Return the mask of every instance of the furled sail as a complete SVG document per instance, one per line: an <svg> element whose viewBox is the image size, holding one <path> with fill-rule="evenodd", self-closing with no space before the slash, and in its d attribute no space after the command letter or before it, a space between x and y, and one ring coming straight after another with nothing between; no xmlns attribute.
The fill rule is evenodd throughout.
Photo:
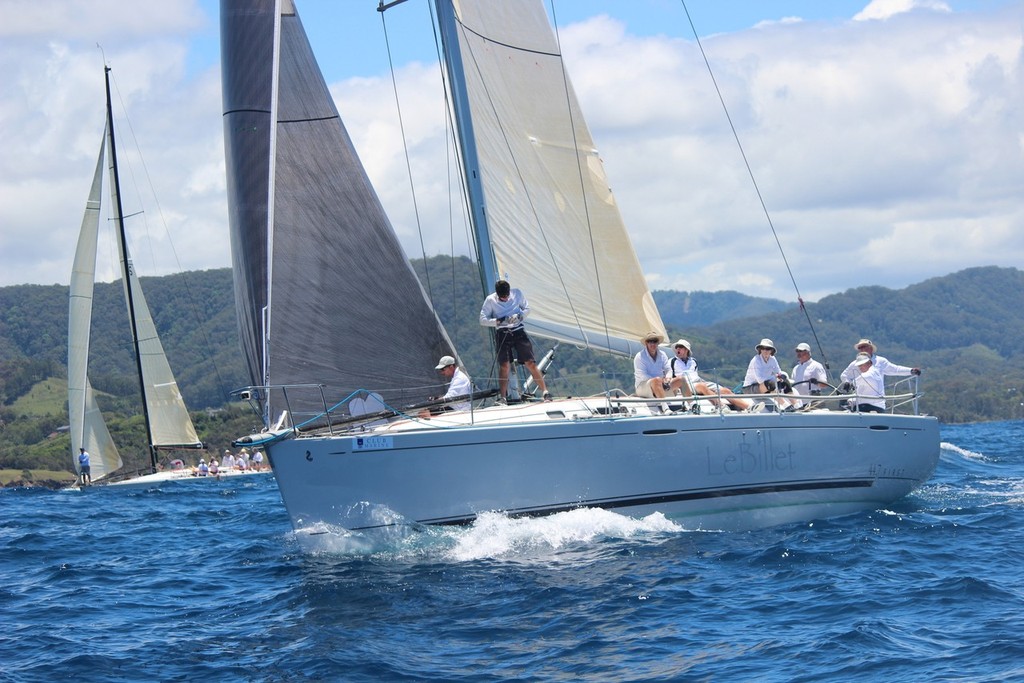
<svg viewBox="0 0 1024 683"><path fill-rule="evenodd" d="M527 294L532 308L527 324L534 334L629 355L640 348L639 338L652 330L664 334L664 326L645 280L575 94L568 79L556 39L540 0L438 0L440 20L452 22L447 32L442 25L450 79L458 100L459 80L464 80L474 138L462 147L475 146L479 167L466 169L467 177L480 173L484 196L471 198L483 206L497 277L504 277ZM467 125L458 111L460 129ZM454 13L441 6L452 2ZM458 36L457 46L450 41L453 33Z"/></svg>
<svg viewBox="0 0 1024 683"><path fill-rule="evenodd" d="M85 448L90 454L91 479L98 480L120 468L123 464L117 449L112 440L96 402L88 377L88 364L95 269L102 187L102 180L106 134L104 133L94 176L81 227L72 270L69 301L68 372L69 415L72 459L75 469L79 471L78 460L79 448Z"/></svg>
<svg viewBox="0 0 1024 683"><path fill-rule="evenodd" d="M328 406L361 389L374 391L392 406L417 401L437 391L436 362L453 348L410 265L357 156L317 64L292 2L283 0L278 22L273 0L222 0L222 60L225 138L235 289L243 348L254 386L323 384ZM287 394L272 388L268 415L273 420L283 410L290 410L293 423L324 409L318 392L293 388Z"/></svg>

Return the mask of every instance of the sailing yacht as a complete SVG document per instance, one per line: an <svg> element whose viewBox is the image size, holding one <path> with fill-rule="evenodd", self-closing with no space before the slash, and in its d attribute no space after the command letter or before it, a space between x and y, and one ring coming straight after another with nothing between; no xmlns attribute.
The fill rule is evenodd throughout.
<svg viewBox="0 0 1024 683"><path fill-rule="evenodd" d="M171 448L190 449L203 448L189 415L166 357L129 253L123 217L111 102L109 68L105 68L106 96L106 124L76 249L69 295L68 396L72 459L76 470L81 476L77 455L82 447L90 454L91 481L113 484L143 484L183 476L182 471L157 472L157 449ZM123 283L132 335L150 455L150 471L145 475L118 479L107 479L124 465L99 409L88 375L88 367L96 257L101 210L102 181L105 159L109 167L110 201L110 217L116 227Z"/></svg>
<svg viewBox="0 0 1024 683"><path fill-rule="evenodd" d="M243 394L261 406L268 427L235 443L266 447L294 529L316 533L472 523L480 513L497 510L510 516L547 515L582 507L600 507L635 517L659 512L691 529L748 529L876 509L908 494L931 476L939 456L938 420L917 414L915 392L898 398L906 413L862 414L824 408L792 413L733 411L714 397L665 403L617 394L492 406L478 399L470 410L416 418L436 385L433 364L456 351L415 276L354 149L313 55L294 2L287 0L221 0L224 127L235 289L242 343L253 384ZM530 294L530 335L631 356L649 331L665 332L565 69L541 0L434 0L481 276L481 298L501 276Z"/></svg>

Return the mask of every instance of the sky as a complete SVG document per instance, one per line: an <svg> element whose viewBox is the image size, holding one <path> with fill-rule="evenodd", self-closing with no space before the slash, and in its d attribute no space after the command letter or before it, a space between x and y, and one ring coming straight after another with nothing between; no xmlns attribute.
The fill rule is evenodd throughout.
<svg viewBox="0 0 1024 683"><path fill-rule="evenodd" d="M759 0L544 0L556 21L566 63L651 289L730 291L794 301L798 292L807 300L871 284L897 288L978 265L1024 267L1024 2L999 0L848 0L778 2ZM0 0L0 264L0 284L66 284L104 124L103 63L113 68L115 117L132 249L140 275L229 267L219 56L218 2L211 0ZM450 228L450 199L444 185L446 134L436 53L426 0L412 0L385 13L387 44L376 0L297 0L298 9L341 114L409 256L470 252L463 228ZM114 280L113 237L101 245L100 277ZM397 114L388 45L403 117Z"/></svg>

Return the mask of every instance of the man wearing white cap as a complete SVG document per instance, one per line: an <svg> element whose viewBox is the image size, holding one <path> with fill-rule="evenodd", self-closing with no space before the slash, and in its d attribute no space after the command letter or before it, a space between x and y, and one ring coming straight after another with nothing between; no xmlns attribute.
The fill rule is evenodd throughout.
<svg viewBox="0 0 1024 683"><path fill-rule="evenodd" d="M903 366L892 363L885 358L876 354L876 346L870 339L861 339L854 345L858 353L868 356L874 369L878 371L882 376L894 376L921 375L921 369L914 367ZM860 375L856 359L843 372L840 377L845 382L853 384Z"/></svg>
<svg viewBox="0 0 1024 683"><path fill-rule="evenodd" d="M669 370L666 376L670 384L669 391L679 390L683 396L692 396L694 387L700 380L695 359L691 356L691 345L687 340L681 339L674 343L674 357L669 359Z"/></svg>
<svg viewBox="0 0 1024 683"><path fill-rule="evenodd" d="M674 343L674 357L669 360L669 371L666 377L670 383L669 391L680 390L683 396L690 397L695 392L700 395L717 396L722 395L728 403L740 409L748 409L751 405L751 401L734 397L732 391L715 383L702 379L698 373L696 361L691 354L691 345L686 339L681 339ZM711 399L712 403L717 406L720 402L716 399Z"/></svg>
<svg viewBox="0 0 1024 683"><path fill-rule="evenodd" d="M470 377L458 367L454 357L446 355L442 357L435 368L442 376L450 381L447 392L440 398L443 400L470 395L472 391L472 385ZM467 399L449 404L451 410L461 411L470 410L470 403Z"/></svg>
<svg viewBox="0 0 1024 683"><path fill-rule="evenodd" d="M799 343L795 349L797 363L792 370L793 388L797 394L808 394L816 396L821 394L821 386L828 384L826 371L823 365L811 357L811 349L808 343Z"/></svg>
<svg viewBox="0 0 1024 683"><path fill-rule="evenodd" d="M885 393L884 376L873 364L870 355L861 352L850 365L856 369L858 374L854 377L853 382L856 392L856 397L850 400L851 408L858 412L885 412L886 406L884 397Z"/></svg>

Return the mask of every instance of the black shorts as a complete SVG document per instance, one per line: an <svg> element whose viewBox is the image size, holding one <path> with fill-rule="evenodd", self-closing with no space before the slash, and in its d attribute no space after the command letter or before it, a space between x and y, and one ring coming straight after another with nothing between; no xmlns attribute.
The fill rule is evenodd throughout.
<svg viewBox="0 0 1024 683"><path fill-rule="evenodd" d="M496 331L497 358L499 363L509 363L515 357L521 365L534 360L534 355L531 341L523 328L519 328L513 331L500 329Z"/></svg>

